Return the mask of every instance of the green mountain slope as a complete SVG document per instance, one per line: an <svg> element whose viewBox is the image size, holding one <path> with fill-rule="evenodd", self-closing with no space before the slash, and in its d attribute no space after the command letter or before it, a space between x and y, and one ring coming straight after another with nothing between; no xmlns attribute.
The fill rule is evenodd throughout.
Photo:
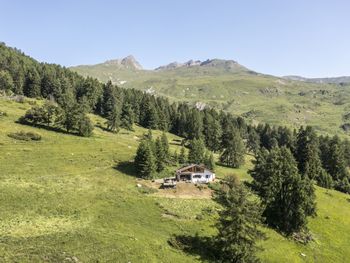
<svg viewBox="0 0 350 263"><path fill-rule="evenodd" d="M71 67L73 70L85 76L93 76L102 81L110 80L122 87L142 89L147 92L169 97L173 100L185 100L201 106L208 105L243 116L252 122L265 122L296 127L303 125L313 125L318 130L325 133L340 134L346 134L341 126L349 121L346 117L350 110L350 84L342 83L343 84L312 83L287 79L256 73L233 61L219 60L215 59L204 62L178 63L172 63L154 70L142 70L117 67L108 63L104 63L96 65Z"/></svg>
<svg viewBox="0 0 350 263"><path fill-rule="evenodd" d="M212 225L215 221L215 217L201 210L207 207L212 208L214 204L207 199L197 199L169 198L155 194L144 194L136 188L136 183L145 183L132 176L132 167L127 164L134 156L138 143L138 139L146 130L137 126L134 132L122 130L117 134L106 132L96 127L93 138L85 138L22 125L15 122L34 103L29 100L21 104L9 99L0 97L0 112L7 112L6 116L0 117L0 262L182 262L195 262L206 261L201 255L186 253L171 247L168 242L172 235L208 236L214 234ZM263 262L346 262L350 256L349 245L350 217L349 196L335 191L317 188L317 196L318 216L310 220L309 227L316 240L306 245L301 245L280 235L271 229L263 228L269 238L261 244L264 249L259 255ZM8 137L9 133L17 131L33 131L42 134L42 140L38 142L19 141ZM250 162L240 169L231 169L219 166L216 173L219 177L229 173L235 173L244 179L250 179L246 172ZM179 138L168 133L172 152L179 148L174 140ZM105 121L99 117L91 115L95 123ZM160 131L153 131L154 136L161 135Z"/></svg>

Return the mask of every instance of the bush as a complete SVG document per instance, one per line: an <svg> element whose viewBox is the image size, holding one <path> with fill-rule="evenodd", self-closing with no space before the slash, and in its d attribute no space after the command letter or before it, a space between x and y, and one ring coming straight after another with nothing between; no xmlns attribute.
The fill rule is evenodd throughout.
<svg viewBox="0 0 350 263"><path fill-rule="evenodd" d="M0 111L0 117L4 117L8 116L6 112L2 111Z"/></svg>
<svg viewBox="0 0 350 263"><path fill-rule="evenodd" d="M25 97L22 95L18 95L14 97L14 101L20 103L24 103L25 101Z"/></svg>
<svg viewBox="0 0 350 263"><path fill-rule="evenodd" d="M19 140L29 141L31 140L36 141L40 141L42 137L41 136L40 134L33 132L29 132L19 131L21 132L12 133L8 134L8 136L14 139Z"/></svg>
<svg viewBox="0 0 350 263"><path fill-rule="evenodd" d="M90 119L85 115L83 117L78 120L78 132L80 136L88 137L92 135L92 130L93 132L94 127Z"/></svg>

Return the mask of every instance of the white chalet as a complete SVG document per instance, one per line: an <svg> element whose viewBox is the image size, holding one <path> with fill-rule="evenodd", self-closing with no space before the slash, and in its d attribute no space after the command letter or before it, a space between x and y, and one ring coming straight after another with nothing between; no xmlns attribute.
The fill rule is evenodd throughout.
<svg viewBox="0 0 350 263"><path fill-rule="evenodd" d="M215 180L215 173L212 171L208 169L203 165L193 164L189 165L188 165L181 168L176 171L176 179L179 181L185 181L193 183L207 183L211 182Z"/></svg>

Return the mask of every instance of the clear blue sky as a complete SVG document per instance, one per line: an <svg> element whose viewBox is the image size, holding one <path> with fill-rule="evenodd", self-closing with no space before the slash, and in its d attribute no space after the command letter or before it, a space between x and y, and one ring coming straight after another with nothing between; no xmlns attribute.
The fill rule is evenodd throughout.
<svg viewBox="0 0 350 263"><path fill-rule="evenodd" d="M0 40L21 50L40 61L52 62L68 66L82 64L92 64L133 54L145 68L152 68L174 61L185 61L191 59L223 58L236 60L240 63L254 70L268 74L281 75L295 74L311 77L350 75L350 1L346 0L230 0L175 0L171 1L163 0L121 0L117 1L97 0L62 0L58 1L42 0L21 1L15 0L0 0Z"/></svg>

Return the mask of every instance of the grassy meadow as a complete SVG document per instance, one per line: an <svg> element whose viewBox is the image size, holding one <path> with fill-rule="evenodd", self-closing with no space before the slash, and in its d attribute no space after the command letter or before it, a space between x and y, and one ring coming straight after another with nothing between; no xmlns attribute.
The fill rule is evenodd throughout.
<svg viewBox="0 0 350 263"><path fill-rule="evenodd" d="M136 187L138 181L131 163L137 147L139 139L146 130L136 126L134 132L122 130L117 134L110 133L96 127L92 138L87 138L26 126L15 122L31 106L29 102L19 103L0 97L0 112L6 112L7 116L0 116L0 262L195 262L206 261L205 251L189 253L173 248L168 242L172 236L181 235L193 236L197 234L203 237L215 234L214 227L216 205L209 199L167 198L152 194L145 194ZM270 229L264 228L268 238L260 243L264 249L259 255L263 262L347 262L350 257L350 196L331 190L317 188L317 198L318 216L310 220L309 227L316 240L305 246L284 237ZM218 166L216 172L219 178L230 173L234 173L244 180L250 180L247 170L251 165L251 157L247 157L247 164L242 169L234 169ZM21 131L39 133L42 137L42 141L21 141L8 137L9 133ZM180 138L168 133L172 152L181 148L172 140ZM96 116L91 116L95 123L105 121ZM161 135L161 132L154 131L153 136Z"/></svg>
<svg viewBox="0 0 350 263"><path fill-rule="evenodd" d="M154 94L168 97L172 101L187 101L193 104L200 103L242 116L252 123L264 122L274 125L283 125L298 129L302 125L312 125L319 133L345 136L349 135L339 126L349 122L347 115L350 111L350 84L345 85L310 83L289 80L272 76L255 73L248 70L230 71L220 68L208 68L194 67L160 71L144 70L129 70L117 68L112 65L103 64L70 68L82 75L95 77L104 82L110 80L121 87L141 89Z"/></svg>

